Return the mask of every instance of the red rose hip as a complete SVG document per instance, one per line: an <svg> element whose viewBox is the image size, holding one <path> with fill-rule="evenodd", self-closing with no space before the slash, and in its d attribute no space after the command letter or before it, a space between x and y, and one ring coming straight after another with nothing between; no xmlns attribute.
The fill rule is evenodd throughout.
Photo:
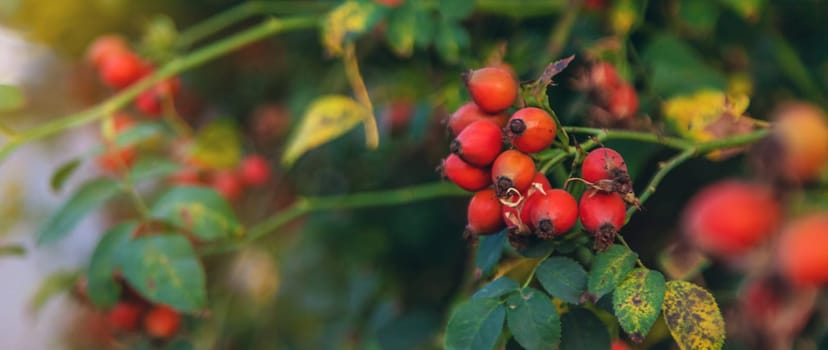
<svg viewBox="0 0 828 350"><path fill-rule="evenodd" d="M457 109L448 119L448 126L453 135L458 135L470 124L479 120L487 120L493 122L501 128L505 126L509 116L505 113L489 114L483 111L473 102L468 102Z"/></svg>
<svg viewBox="0 0 828 350"><path fill-rule="evenodd" d="M828 211L809 215L793 220L783 229L779 243L777 253L779 268L783 276L793 284L800 287L819 287L828 282L828 256L825 249L828 244Z"/></svg>
<svg viewBox="0 0 828 350"><path fill-rule="evenodd" d="M140 319L144 308L137 304L125 302L119 302L111 309L107 313L106 317L109 324L112 325L115 330L126 332L136 330L140 324Z"/></svg>
<svg viewBox="0 0 828 350"><path fill-rule="evenodd" d="M156 306L147 313L144 319L144 328L148 335L157 338L168 338L174 335L179 329L181 318L179 312L167 306Z"/></svg>
<svg viewBox="0 0 828 350"><path fill-rule="evenodd" d="M468 223L464 232L464 236L468 238L472 238L478 235L482 235L493 234L504 227L504 222L502 216L502 206L493 189L486 189L476 193L470 201L467 211L467 217Z"/></svg>
<svg viewBox="0 0 828 350"><path fill-rule="evenodd" d="M267 160L263 157L259 155L250 155L243 159L240 165L240 176L242 181L245 185L257 187L265 184L270 180L271 174L271 169Z"/></svg>
<svg viewBox="0 0 828 350"><path fill-rule="evenodd" d="M624 224L626 217L626 204L619 194L610 192L604 192L593 189L590 189L583 194L579 203L579 219L585 230L589 232L595 236L595 249L602 251L612 245L619 230Z"/></svg>
<svg viewBox="0 0 828 350"><path fill-rule="evenodd" d="M627 84L621 84L620 86L611 92L608 104L608 110L616 119L625 119L633 117L637 113L639 104L637 93L631 85Z"/></svg>
<svg viewBox="0 0 828 350"><path fill-rule="evenodd" d="M518 85L514 77L505 69L494 67L488 67L471 71L463 75L464 80L474 102L484 111L488 113L498 113L503 111L510 107L515 102L518 92Z"/></svg>
<svg viewBox="0 0 828 350"><path fill-rule="evenodd" d="M491 174L498 196L502 198L507 197L512 188L523 194L530 186L536 173L534 161L528 155L516 150L508 150L501 153L495 160L492 166L492 172Z"/></svg>
<svg viewBox="0 0 828 350"><path fill-rule="evenodd" d="M512 115L508 122L506 130L511 143L516 149L526 153L535 153L543 150L549 147L554 141L556 133L556 125L554 119L547 113L541 109L533 107L528 107L519 110Z"/></svg>
<svg viewBox="0 0 828 350"><path fill-rule="evenodd" d="M491 185L492 179L491 170L487 168L482 168L473 166L467 163L454 154L450 154L443 162L441 167L443 176L451 181L461 188L467 191L479 191Z"/></svg>
<svg viewBox="0 0 828 350"><path fill-rule="evenodd" d="M527 204L524 210L528 211L528 218L529 224L537 236L543 239L548 239L562 234L568 231L574 226L578 216L578 206L576 201L572 195L566 191L561 189L550 189L546 194Z"/></svg>
<svg viewBox="0 0 828 350"><path fill-rule="evenodd" d="M503 139L501 129L491 121L481 120L468 125L450 144L450 151L472 165L481 166L488 166L493 162L503 148Z"/></svg>

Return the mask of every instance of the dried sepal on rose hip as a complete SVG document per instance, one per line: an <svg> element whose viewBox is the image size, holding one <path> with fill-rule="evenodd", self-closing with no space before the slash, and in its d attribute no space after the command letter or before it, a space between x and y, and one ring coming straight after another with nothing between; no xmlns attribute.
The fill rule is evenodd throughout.
<svg viewBox="0 0 828 350"><path fill-rule="evenodd" d="M604 192L593 189L589 189L582 196L579 202L579 219L585 230L592 234L595 238L594 249L601 251L605 250L614 243L616 235L624 224L626 217L626 205L624 201L618 193L610 192Z"/></svg>
<svg viewBox="0 0 828 350"><path fill-rule="evenodd" d="M495 160L492 166L491 176L498 196L502 198L508 197L510 193L516 191L521 194L529 188L536 173L534 161L528 155L516 150L508 150L501 153Z"/></svg>
<svg viewBox="0 0 828 350"><path fill-rule="evenodd" d="M639 206L638 200L634 194L633 185L623 158L618 152L610 148L604 147L600 147L588 153L584 159L581 166L581 172L582 178L571 178L570 180L579 180L584 182L592 188L606 192L614 192L621 195L624 201L637 207Z"/></svg>

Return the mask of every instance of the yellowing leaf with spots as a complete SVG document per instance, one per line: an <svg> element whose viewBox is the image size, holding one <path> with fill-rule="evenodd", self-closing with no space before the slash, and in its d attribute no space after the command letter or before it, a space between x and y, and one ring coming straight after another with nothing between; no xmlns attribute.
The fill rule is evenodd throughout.
<svg viewBox="0 0 828 350"><path fill-rule="evenodd" d="M333 10L329 12L323 23L322 36L323 45L331 56L338 56L342 54L346 43L355 39L358 35L370 30L381 19L385 12L385 8L370 1L346 1Z"/></svg>
<svg viewBox="0 0 828 350"><path fill-rule="evenodd" d="M363 121L370 114L363 106L349 97L337 95L328 95L317 98L310 106L303 117L300 125L294 134L282 158L283 165L290 166L302 155L308 151L324 144L342 135Z"/></svg>
<svg viewBox="0 0 828 350"><path fill-rule="evenodd" d="M666 283L666 290L663 307L663 315L671 334L681 350L708 350L721 349L725 339L725 324L716 301L708 291L694 284L684 281L671 281Z"/></svg>
<svg viewBox="0 0 828 350"><path fill-rule="evenodd" d="M665 279L659 272L643 268L636 268L628 274L626 278L616 289L613 295L613 308L616 316L621 326L630 336L633 341L640 343L646 336L661 312L665 291Z"/></svg>
<svg viewBox="0 0 828 350"><path fill-rule="evenodd" d="M189 240L180 234L172 233L164 233L155 235L140 237L130 241L121 249L119 258L122 273L127 282L149 301L168 305L180 311L191 312L204 309L207 303L206 296L206 281L204 269L195 253Z"/></svg>
<svg viewBox="0 0 828 350"><path fill-rule="evenodd" d="M208 188L187 186L173 188L163 194L150 209L152 218L164 221L190 232L196 237L204 242L212 241L230 236L239 236L243 234L243 229L229 204L215 191Z"/></svg>
<svg viewBox="0 0 828 350"><path fill-rule="evenodd" d="M198 164L207 168L218 169L229 169L234 167L239 163L241 156L241 139L236 126L231 120L216 120L203 127L198 133L194 147L192 158Z"/></svg>

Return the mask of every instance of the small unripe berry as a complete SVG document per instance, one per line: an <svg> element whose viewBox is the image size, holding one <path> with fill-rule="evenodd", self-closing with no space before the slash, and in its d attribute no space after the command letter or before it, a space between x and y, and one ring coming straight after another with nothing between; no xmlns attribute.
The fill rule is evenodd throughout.
<svg viewBox="0 0 828 350"><path fill-rule="evenodd" d="M509 116L505 113L489 114L483 111L473 102L467 102L456 110L448 119L448 126L453 135L458 135L470 124L479 120L487 120L493 122L501 128L505 126Z"/></svg>
<svg viewBox="0 0 828 350"><path fill-rule="evenodd" d="M122 52L113 52L104 56L99 67L99 75L103 83L112 88L119 89L126 87L147 75L150 71L149 67L138 56L133 53L128 51Z"/></svg>
<svg viewBox="0 0 828 350"><path fill-rule="evenodd" d="M610 96L607 108L610 113L617 119L625 119L633 117L638 112L639 103L637 93L631 85L625 83L620 85L614 90L610 92Z"/></svg>
<svg viewBox="0 0 828 350"><path fill-rule="evenodd" d="M493 189L485 189L476 193L472 198L469 203L467 211L467 217L468 223L464 235L468 237L474 237L478 235L485 235L495 233L504 227L504 222L502 218L502 206Z"/></svg>
<svg viewBox="0 0 828 350"><path fill-rule="evenodd" d="M590 189L585 192L582 196L579 203L579 218L581 223L585 230L591 233L595 236L595 248L601 252L613 244L617 233L624 224L626 217L626 206L624 201L619 194L612 192L606 192Z"/></svg>
<svg viewBox="0 0 828 350"><path fill-rule="evenodd" d="M125 302L118 302L113 308L108 311L106 316L109 324L112 325L115 330L126 332L136 330L140 324L140 319L143 312L143 307L137 304Z"/></svg>
<svg viewBox="0 0 828 350"><path fill-rule="evenodd" d="M718 257L727 258L743 254L754 247L771 234L778 224L781 215L780 208L770 189L762 185L733 180L724 180L705 187L692 198L684 210L682 222L682 227L693 243L702 250Z"/></svg>
<svg viewBox="0 0 828 350"><path fill-rule="evenodd" d="M803 182L818 179L828 163L828 118L819 107L803 102L795 102L784 105L775 112L776 120L773 126L773 135L782 147L781 167L783 175L789 180L796 182Z"/></svg>
<svg viewBox="0 0 828 350"><path fill-rule="evenodd" d="M168 338L174 335L179 329L181 318L179 312L167 306L160 305L153 308L147 313L144 319L144 328L148 335L157 338Z"/></svg>
<svg viewBox="0 0 828 350"><path fill-rule="evenodd" d="M450 144L450 151L469 163L476 166L487 166L491 164L500 153L503 147L503 138L501 130L497 125L492 122L484 120L479 120L467 126Z"/></svg>
<svg viewBox="0 0 828 350"><path fill-rule="evenodd" d="M782 231L777 253L779 268L783 276L796 286L805 287L819 287L828 282L828 256L825 249L828 245L828 211L798 218L789 223Z"/></svg>
<svg viewBox="0 0 828 350"><path fill-rule="evenodd" d="M531 157L517 150L508 150L501 153L495 160L492 166L492 172L491 174L498 196L502 198L509 195L509 189L513 188L522 194L529 188L536 173L535 165Z"/></svg>
<svg viewBox="0 0 828 350"><path fill-rule="evenodd" d="M573 227L578 217L578 205L574 197L566 191L561 189L551 189L544 195L537 198L523 208L528 211L528 217L530 226L538 237L548 239L563 234Z"/></svg>
<svg viewBox="0 0 828 350"><path fill-rule="evenodd" d="M556 125L554 119L547 113L541 109L533 107L528 107L519 110L513 114L508 123L506 130L512 145L517 149L526 153L535 153L543 150L549 147L554 141L556 133Z"/></svg>
<svg viewBox="0 0 828 350"><path fill-rule="evenodd" d="M271 174L271 170L270 165L266 159L259 155L250 155L243 159L240 165L240 176L243 183L248 186L258 187L264 185L270 180Z"/></svg>
<svg viewBox="0 0 828 350"><path fill-rule="evenodd" d="M484 111L492 114L501 112L507 109L515 102L518 92L518 85L514 77L505 69L494 67L487 67L481 69L470 71L463 76L467 87L474 102Z"/></svg>
<svg viewBox="0 0 828 350"><path fill-rule="evenodd" d="M617 71L614 66L606 62L600 62L592 66L589 72L589 78L592 88L602 91L609 91L614 89L620 85L621 79Z"/></svg>
<svg viewBox="0 0 828 350"><path fill-rule="evenodd" d="M441 167L443 176L451 181L461 188L467 191L479 191L489 186L493 182L490 168L482 168L473 166L467 163L454 154L450 154L443 162Z"/></svg>

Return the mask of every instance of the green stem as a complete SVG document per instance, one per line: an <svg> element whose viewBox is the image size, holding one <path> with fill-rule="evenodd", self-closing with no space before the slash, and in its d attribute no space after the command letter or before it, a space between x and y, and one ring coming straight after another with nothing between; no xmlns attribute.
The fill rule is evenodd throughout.
<svg viewBox="0 0 828 350"><path fill-rule="evenodd" d="M269 19L260 24L195 51L183 57L172 60L152 74L98 105L86 110L60 118L33 128L19 132L0 148L0 163L9 156L16 148L30 141L51 136L68 129L81 126L99 119L108 114L120 109L130 102L139 94L162 80L201 65L207 62L239 49L253 42L278 33L315 27L319 22L319 18L309 17L298 17L287 19Z"/></svg>
<svg viewBox="0 0 828 350"><path fill-rule="evenodd" d="M370 207L397 205L441 197L458 196L469 196L468 192L462 191L451 183L437 182L391 190L367 192L323 197L312 197L300 198L292 205L286 209L269 217L251 228L243 240L220 246L207 247L202 250L202 254L207 255L233 251L272 233L293 220L301 216L312 212L330 210L356 209Z"/></svg>
<svg viewBox="0 0 828 350"><path fill-rule="evenodd" d="M257 15L280 15L306 12L323 11L330 9L336 3L332 2L284 1L277 2L255 1L250 1L238 5L211 17L181 32L178 37L176 43L176 47L180 49L187 49L198 42L207 38L239 22Z"/></svg>
<svg viewBox="0 0 828 350"><path fill-rule="evenodd" d="M600 141L613 139L624 140L630 140L660 144L674 149L683 150L693 147L693 143L683 139L671 137L667 137L649 133L626 130L612 130L592 128L582 127L564 127L563 129L571 133L580 134L588 134L599 138Z"/></svg>

